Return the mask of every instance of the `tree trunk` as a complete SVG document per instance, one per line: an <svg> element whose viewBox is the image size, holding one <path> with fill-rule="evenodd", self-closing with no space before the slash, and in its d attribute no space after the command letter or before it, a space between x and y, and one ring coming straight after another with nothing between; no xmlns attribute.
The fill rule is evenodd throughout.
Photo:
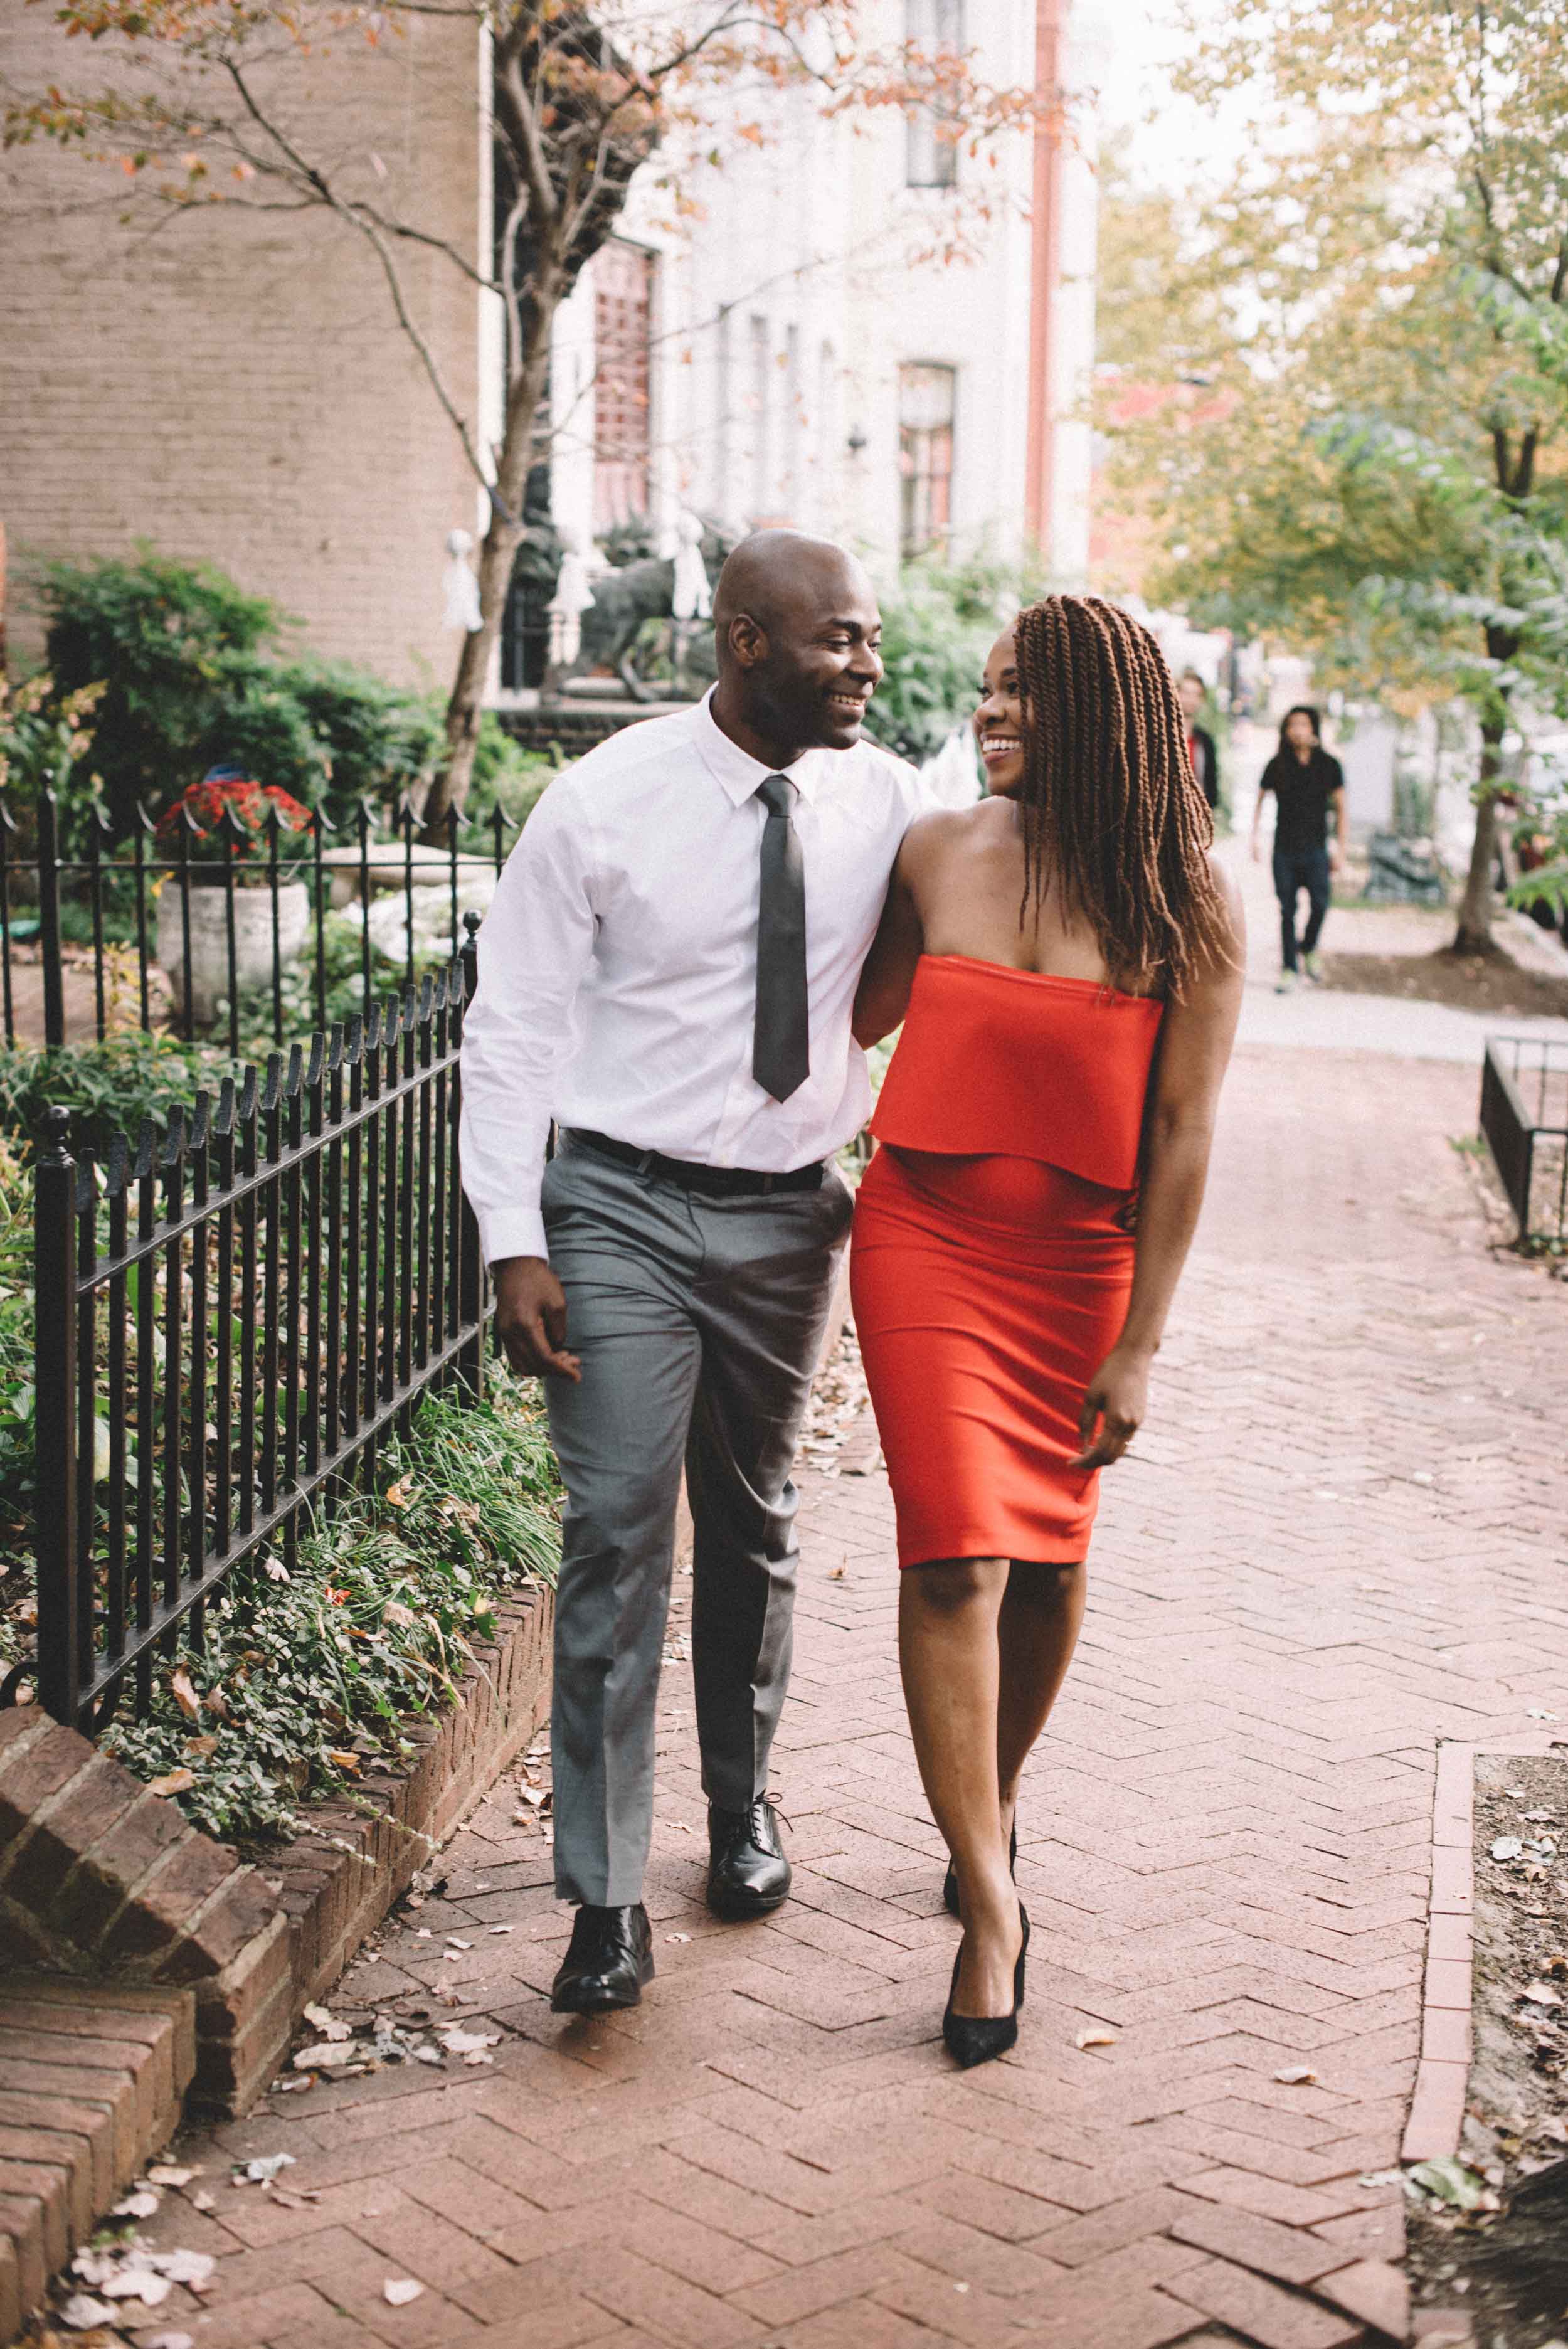
<svg viewBox="0 0 1568 2349"><path fill-rule="evenodd" d="M480 551L478 575L481 626L465 636L445 718L446 760L426 799L422 819L426 837L444 845L449 812L461 812L470 784L490 660L503 616L516 551L522 534L522 508L534 452L537 413L548 383L552 326L560 298L560 274L541 270L533 290L528 347L521 367L509 386L504 432L496 464L496 499Z"/></svg>
<svg viewBox="0 0 1568 2349"><path fill-rule="evenodd" d="M1506 720L1500 716L1483 720L1480 786L1470 860L1452 949L1457 953L1489 954L1497 951L1492 936L1493 875L1497 842L1496 781Z"/></svg>

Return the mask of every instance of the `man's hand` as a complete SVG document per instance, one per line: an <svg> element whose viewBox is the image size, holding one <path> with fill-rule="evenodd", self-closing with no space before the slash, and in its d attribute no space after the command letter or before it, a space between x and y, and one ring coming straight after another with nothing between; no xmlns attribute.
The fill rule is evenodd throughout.
<svg viewBox="0 0 1568 2349"><path fill-rule="evenodd" d="M1255 862L1261 861L1262 856L1261 839L1259 833L1254 831L1251 837L1250 846L1252 859Z"/></svg>
<svg viewBox="0 0 1568 2349"><path fill-rule="evenodd" d="M1345 867L1345 853L1337 842L1331 842L1328 845L1328 864L1331 875L1338 875Z"/></svg>
<svg viewBox="0 0 1568 2349"><path fill-rule="evenodd" d="M1146 1413L1150 1369L1149 1356L1114 1348L1088 1386L1080 1416L1080 1454L1068 1464L1075 1470L1087 1473L1113 1464L1122 1457Z"/></svg>
<svg viewBox="0 0 1568 2349"><path fill-rule="evenodd" d="M544 1257L519 1257L500 1260L490 1268L496 1291L496 1331L512 1368L522 1375L559 1376L581 1381L581 1358L565 1350L567 1308L562 1287Z"/></svg>

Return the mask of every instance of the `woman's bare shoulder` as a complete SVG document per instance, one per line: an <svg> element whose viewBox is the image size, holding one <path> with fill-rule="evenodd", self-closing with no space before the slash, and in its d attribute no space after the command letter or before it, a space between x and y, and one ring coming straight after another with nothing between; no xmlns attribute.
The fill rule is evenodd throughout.
<svg viewBox="0 0 1568 2349"><path fill-rule="evenodd" d="M995 803L984 800L965 808L932 810L917 818L904 836L899 865L903 874L930 873L954 855L964 854L977 844L990 828L986 814Z"/></svg>

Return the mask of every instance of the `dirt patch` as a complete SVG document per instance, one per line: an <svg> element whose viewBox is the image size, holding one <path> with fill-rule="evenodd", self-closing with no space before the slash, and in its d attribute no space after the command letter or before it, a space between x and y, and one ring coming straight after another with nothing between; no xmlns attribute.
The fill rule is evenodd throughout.
<svg viewBox="0 0 1568 2349"><path fill-rule="evenodd" d="M1491 956L1461 956L1446 949L1423 954L1323 953L1325 983L1344 991L1428 1000L1494 1017L1568 1016L1568 979L1522 968L1502 952Z"/></svg>
<svg viewBox="0 0 1568 2349"><path fill-rule="evenodd" d="M1410 2216L1409 2261L1417 2302L1469 2307L1481 2349L1542 2349L1568 2341L1568 1754L1540 1759L1479 1756L1476 1781L1473 2057L1461 2158L1497 2208L1460 2213L1423 2202Z"/></svg>

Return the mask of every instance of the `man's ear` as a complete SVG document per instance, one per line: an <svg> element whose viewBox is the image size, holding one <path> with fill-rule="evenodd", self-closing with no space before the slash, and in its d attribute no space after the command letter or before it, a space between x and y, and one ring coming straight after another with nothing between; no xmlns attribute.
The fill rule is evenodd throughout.
<svg viewBox="0 0 1568 2349"><path fill-rule="evenodd" d="M737 663L744 669L751 669L760 665L768 657L769 643L766 632L751 616L743 613L736 616L729 624L727 634L728 647Z"/></svg>

